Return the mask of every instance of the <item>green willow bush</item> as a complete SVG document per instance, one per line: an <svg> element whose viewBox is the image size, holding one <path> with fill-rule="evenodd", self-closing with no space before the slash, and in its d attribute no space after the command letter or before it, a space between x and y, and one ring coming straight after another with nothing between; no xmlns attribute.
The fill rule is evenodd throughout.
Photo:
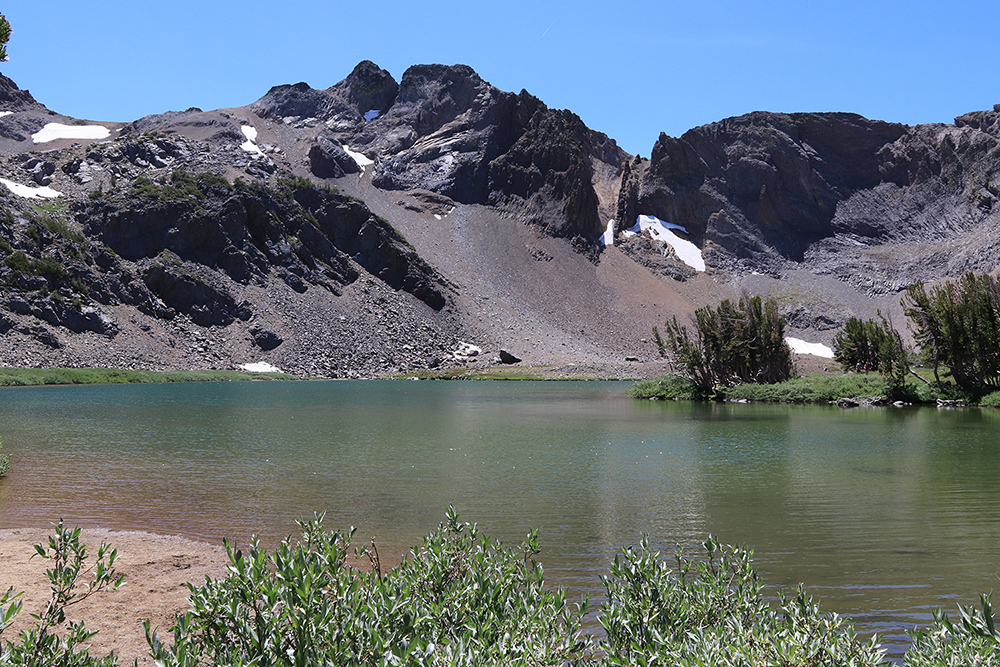
<svg viewBox="0 0 1000 667"><path fill-rule="evenodd" d="M990 595L982 595L981 600L981 610L971 607L959 608L960 618L958 624L954 624L947 616L939 611L935 612L935 626L930 631L918 630L912 632L913 646L906 656L904 667L993 667L1000 664L1000 637L993 618Z"/></svg>
<svg viewBox="0 0 1000 667"><path fill-rule="evenodd" d="M559 665L577 661L589 645L579 626L587 605L569 606L562 591L544 591L542 567L531 558L539 552L534 532L515 550L482 535L474 524L462 523L452 507L446 521L398 566L383 573L373 546L360 550L371 557L374 571L364 572L345 565L352 533L325 532L321 517L300 524L303 530L301 541L284 540L272 554L253 544L246 553L226 543L230 561L228 576L191 589L191 611L180 618L172 630L173 642L168 647L146 623L146 633L154 659L165 667L204 665Z"/></svg>
<svg viewBox="0 0 1000 667"><path fill-rule="evenodd" d="M876 638L862 642L839 616L824 614L802 589L772 605L764 596L749 550L724 546L709 536L704 557L692 558L679 548L670 562L651 550L645 537L637 547L623 548L602 580L608 593L599 618L606 635L599 640L580 629L589 604L569 605L563 592L545 589L542 568L533 558L540 552L534 531L518 547L506 547L479 532L475 524L463 523L452 507L445 521L397 567L383 572L375 544L354 551L371 559L371 572L354 568L347 561L353 532L327 532L321 515L301 523L302 539L286 539L271 553L254 542L245 553L227 542L228 576L190 586L191 611L177 618L167 643L147 621L144 626L151 656L160 667L355 665L458 666L542 665L704 667L889 667ZM74 623L62 637L53 630L65 620L65 608L99 590L121 585L113 567L117 552L102 543L90 584L78 589L78 577L88 570L79 528L70 531L60 522L47 548L37 544L36 553L56 563L48 572L53 597L35 626L1 648L0 665L112 667L118 663L114 654L99 659L88 654L84 643L95 634ZM1000 643L988 595L982 597L982 609L960 608L958 623L937 612L933 628L913 633L914 645L905 657L905 667L981 667L1000 665ZM0 596L0 634L22 608L19 594L11 590Z"/></svg>
<svg viewBox="0 0 1000 667"><path fill-rule="evenodd" d="M751 564L752 553L744 549L724 547L710 536L705 545L708 560L697 562L685 557L679 548L675 556L675 568L651 551L645 538L637 549L624 548L611 567L611 576L604 579L610 601L604 605L601 622L607 632L604 665L658 665L684 667L714 666L719 667L778 665L883 665L886 660L874 637L866 643L856 639L852 626L846 625L835 615L821 615L818 606L800 589L794 598L781 597L781 611L772 609L760 594L763 586Z"/></svg>
<svg viewBox="0 0 1000 667"><path fill-rule="evenodd" d="M383 573L373 546L359 551L372 558L372 572L356 570L345 564L352 533L325 532L320 517L300 524L304 533L300 542L285 541L271 554L253 544L246 554L227 544L230 559L229 576L191 588L192 610L177 620L169 646L145 624L152 655L163 667L206 665L645 665L692 667L881 667L889 665L876 638L862 642L838 616L821 613L817 604L800 588L793 597L782 596L776 608L762 597L762 586L747 550L723 546L710 536L703 559L691 559L679 548L672 565L650 550L645 537L639 546L622 549L603 581L608 594L599 617L607 636L599 640L580 631L587 604L568 605L563 592L544 589L535 532L516 548L506 548L482 534L449 507L447 520L397 567ZM916 667L998 664L994 646L980 629L993 627L989 607L981 613L962 609L963 623L955 627L941 614L927 634L917 633L907 664Z"/></svg>
<svg viewBox="0 0 1000 667"><path fill-rule="evenodd" d="M45 571L50 584L51 596L43 612L31 615L36 621L35 625L21 632L17 642L5 641L0 649L0 665L21 665L31 667L112 667L118 663L114 654L101 658L89 655L87 643L96 633L87 630L84 623L70 622L64 634L57 634L56 629L66 621L66 609L100 591L116 589L122 585L124 579L116 573L117 550L104 543L99 546L95 563L88 565L87 546L80 542L81 528L68 529L61 518L55 526L55 534L49 537L48 545L35 545L35 555L52 562L52 567ZM22 609L21 594L11 588L0 596L0 636ZM86 583L80 581L81 574L90 578Z"/></svg>

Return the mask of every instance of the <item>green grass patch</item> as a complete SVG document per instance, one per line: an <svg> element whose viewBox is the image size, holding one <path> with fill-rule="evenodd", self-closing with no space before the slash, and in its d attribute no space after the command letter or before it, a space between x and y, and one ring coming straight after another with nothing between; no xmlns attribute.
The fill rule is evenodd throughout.
<svg viewBox="0 0 1000 667"><path fill-rule="evenodd" d="M535 372L531 369L509 369L488 367L483 369L454 368L442 369L424 369L412 371L406 373L383 376L379 379L406 380L410 379L429 380L543 380L550 379L543 375Z"/></svg>
<svg viewBox="0 0 1000 667"><path fill-rule="evenodd" d="M197 203L202 202L210 191L230 191L233 187L224 177L212 172L193 174L182 169L177 169L171 173L169 182L163 183L158 183L142 176L137 177L131 184L131 194L135 196L155 201L164 202L193 201Z"/></svg>
<svg viewBox="0 0 1000 667"><path fill-rule="evenodd" d="M985 396L980 400L979 405L983 407L1000 407L1000 391L995 391Z"/></svg>
<svg viewBox="0 0 1000 667"><path fill-rule="evenodd" d="M683 400L742 400L756 402L787 403L822 403L835 402L841 399L869 396L879 396L891 401L900 400L909 403L935 403L938 399L976 402L976 398L963 391L952 382L943 381L940 385L915 380L895 389L881 374L847 373L843 374L816 374L794 378L784 382L771 384L759 384L747 383L733 387L718 389L713 396L699 395L690 380L679 375L671 375L639 381L630 390L630 397L639 399ZM1000 407L1000 392L990 400ZM930 373L922 371L921 378ZM990 403L980 402L984 406Z"/></svg>
<svg viewBox="0 0 1000 667"><path fill-rule="evenodd" d="M45 369L0 367L0 386L78 385L101 384L128 384L190 382L213 382L271 380L290 380L299 379L292 375L280 373L256 373L252 374L238 371L218 370L201 370L193 371L183 370L162 372L152 371L94 368L55 368Z"/></svg>
<svg viewBox="0 0 1000 667"><path fill-rule="evenodd" d="M776 384L745 384L725 389L724 398L762 402L817 403L836 401L843 398L852 398L862 396L888 396L890 392L888 384L880 374L851 374L835 375L816 374L796 378Z"/></svg>
<svg viewBox="0 0 1000 667"><path fill-rule="evenodd" d="M644 399L675 400L694 400L700 398L693 383L685 377L675 374L670 374L656 378L641 380L632 386L629 393L631 398Z"/></svg>
<svg viewBox="0 0 1000 667"><path fill-rule="evenodd" d="M64 203L60 202L55 204L47 204L33 205L34 213L28 215L31 222L43 226L51 233L65 238L77 244L83 243L86 239L81 233L69 227L59 214L66 208Z"/></svg>
<svg viewBox="0 0 1000 667"><path fill-rule="evenodd" d="M390 380L407 380L411 379L428 380L470 380L493 381L619 381L624 378L581 373L577 374L569 372L565 366L485 366L481 368L463 368L421 369L402 373L381 376L377 379Z"/></svg>

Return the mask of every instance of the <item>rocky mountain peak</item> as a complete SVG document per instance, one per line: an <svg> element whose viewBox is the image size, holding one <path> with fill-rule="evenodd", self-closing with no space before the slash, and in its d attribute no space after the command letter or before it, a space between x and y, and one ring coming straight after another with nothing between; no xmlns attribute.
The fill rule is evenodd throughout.
<svg viewBox="0 0 1000 667"><path fill-rule="evenodd" d="M996 104L990 111L977 111L968 113L958 117L955 120L956 127L970 127L987 133L996 137L1000 137L1000 104Z"/></svg>
<svg viewBox="0 0 1000 667"><path fill-rule="evenodd" d="M808 245L829 234L838 203L857 190L876 187L883 179L879 150L903 136L908 128L847 113L804 113L788 114L756 112L692 129L679 138L662 135L655 144L645 178L635 192L635 203L624 208L652 215L684 226L698 243L710 242L736 255L746 257L774 251L781 257L800 261Z"/></svg>
<svg viewBox="0 0 1000 667"><path fill-rule="evenodd" d="M345 95L347 100L355 107L359 114L364 115L371 111L377 111L381 114L385 113L395 101L399 90L399 85L388 71L382 69L368 59L358 64L348 77L331 88L328 92L339 92Z"/></svg>
<svg viewBox="0 0 1000 667"><path fill-rule="evenodd" d="M272 87L262 98L253 104L251 108L261 117L279 119L287 117L321 118L326 116L331 105L331 97L328 92L314 89L305 82L294 83Z"/></svg>
<svg viewBox="0 0 1000 667"><path fill-rule="evenodd" d="M45 109L44 107L34 99L28 90L21 90L14 81L0 73L0 111L14 112Z"/></svg>

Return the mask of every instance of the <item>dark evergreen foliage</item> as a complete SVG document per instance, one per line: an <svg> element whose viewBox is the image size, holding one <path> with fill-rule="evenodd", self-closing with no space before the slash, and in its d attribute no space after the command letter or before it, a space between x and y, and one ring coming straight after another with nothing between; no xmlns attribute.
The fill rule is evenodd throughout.
<svg viewBox="0 0 1000 667"><path fill-rule="evenodd" d="M877 320L864 320L854 317L850 318L832 340L835 358L845 371L866 372L878 372L884 375L893 386L901 386L904 382L909 369L907 358L908 354L901 336L880 312Z"/></svg>
<svg viewBox="0 0 1000 667"><path fill-rule="evenodd" d="M916 340L933 365L936 380L940 383L938 368L941 363L948 366L955 382L962 388L974 394L983 394L1000 388L1000 286L995 278L987 274L977 275L969 272L957 282L948 281L928 291L922 281L909 287L903 300L904 311L911 320Z"/></svg>
<svg viewBox="0 0 1000 667"><path fill-rule="evenodd" d="M793 371L791 351L784 339L784 319L779 315L775 300L743 296L737 304L725 299L717 308L704 307L695 311L695 330L691 334L687 327L678 323L676 316L664 324L664 336L654 326L654 335L661 354L670 357L681 373L690 378L697 391L705 395L709 394L718 386L726 387L744 383L774 383L789 379Z"/></svg>

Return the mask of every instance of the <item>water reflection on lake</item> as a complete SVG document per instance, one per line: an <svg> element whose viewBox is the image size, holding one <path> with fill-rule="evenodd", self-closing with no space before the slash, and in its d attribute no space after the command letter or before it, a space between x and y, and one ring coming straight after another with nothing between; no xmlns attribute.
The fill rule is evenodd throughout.
<svg viewBox="0 0 1000 667"><path fill-rule="evenodd" d="M598 578L621 545L636 543L643 532L662 549L699 544L708 533L752 547L768 586L790 588L803 581L828 609L854 618L861 630L879 630L897 642L907 624L928 622L933 607L969 603L993 588L1000 570L1000 410L840 409L830 407L668 403L628 400L626 383L321 382L162 385L7 389L0 391L0 433L16 467L0 483L0 527L44 526L61 516L84 526L147 530L218 541L223 535L243 540L254 531L271 543L295 530L294 518L326 510L329 528L358 526L360 538L377 537L381 553L402 553L442 519L447 503L507 543L521 539L530 527L539 529L548 579L577 593L601 591Z"/></svg>

